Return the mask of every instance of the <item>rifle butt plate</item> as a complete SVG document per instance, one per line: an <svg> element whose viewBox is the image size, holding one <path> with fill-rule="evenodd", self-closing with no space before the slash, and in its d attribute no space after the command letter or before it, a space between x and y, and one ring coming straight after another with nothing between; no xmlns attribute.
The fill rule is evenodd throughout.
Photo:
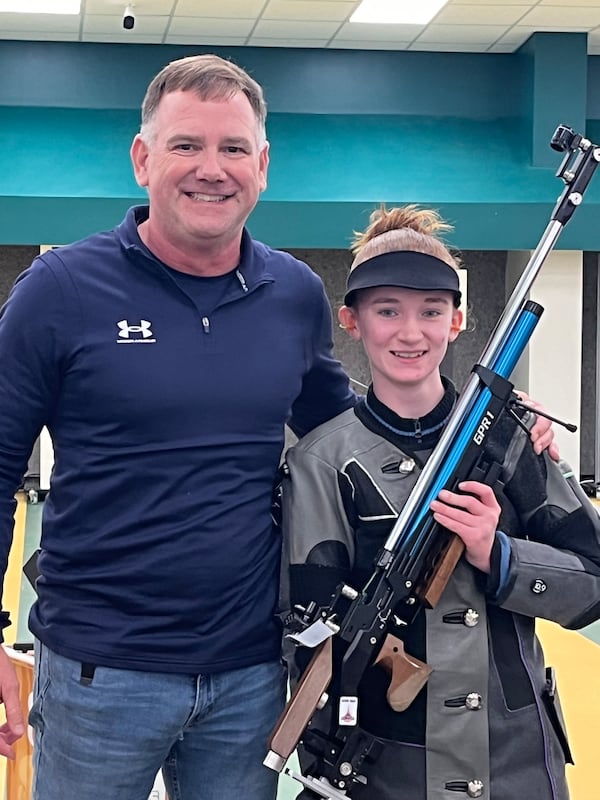
<svg viewBox="0 0 600 800"><path fill-rule="evenodd" d="M272 750L269 750L263 762L263 765L279 773L282 771L287 760Z"/></svg>

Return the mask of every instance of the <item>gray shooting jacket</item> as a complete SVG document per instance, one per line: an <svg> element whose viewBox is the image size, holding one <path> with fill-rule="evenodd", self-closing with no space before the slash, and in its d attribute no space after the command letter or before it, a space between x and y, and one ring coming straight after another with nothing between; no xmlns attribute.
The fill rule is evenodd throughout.
<svg viewBox="0 0 600 800"><path fill-rule="evenodd" d="M352 800L455 800L476 796L489 800L567 800L565 762L571 759L552 671L547 665L534 627L537 616L577 630L600 617L600 527L598 514L564 465L534 454L527 433L507 415L502 416L485 447L502 466L501 484L496 487L502 513L492 555L491 575L485 575L461 559L435 608L421 611L406 631L392 631L404 639L406 652L426 661L433 670L425 687L405 712L393 712L384 698L389 678L379 666L368 669L359 691L359 725L384 743L383 751L374 764L364 766L368 784L350 789ZM455 399L454 387L446 381L446 394L438 408L422 420L402 420L378 401L372 391L355 407L316 429L287 453L282 488L283 531L282 616L297 603L305 607L311 599L324 606L341 579L360 589L373 570L373 560L387 537L443 427ZM284 647L293 683L307 662L306 648L290 648L288 640ZM318 756L309 742L298 749L303 770L313 774ZM329 730L334 700L312 718L316 729ZM329 690L335 699L335 680Z"/></svg>

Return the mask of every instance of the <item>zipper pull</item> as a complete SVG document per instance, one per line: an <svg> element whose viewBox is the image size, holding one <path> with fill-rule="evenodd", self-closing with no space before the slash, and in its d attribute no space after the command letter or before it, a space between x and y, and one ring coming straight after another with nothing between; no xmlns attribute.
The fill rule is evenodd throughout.
<svg viewBox="0 0 600 800"><path fill-rule="evenodd" d="M420 442L422 438L422 429L420 419L415 419L414 421L415 435L418 441Z"/></svg>
<svg viewBox="0 0 600 800"><path fill-rule="evenodd" d="M202 321L203 329L205 334L209 334L210 332L210 322L208 317L204 316L203 318L202 316Z"/></svg>
<svg viewBox="0 0 600 800"><path fill-rule="evenodd" d="M236 270L236 275L243 291L246 293L248 292L248 287L244 278L241 272L237 269Z"/></svg>

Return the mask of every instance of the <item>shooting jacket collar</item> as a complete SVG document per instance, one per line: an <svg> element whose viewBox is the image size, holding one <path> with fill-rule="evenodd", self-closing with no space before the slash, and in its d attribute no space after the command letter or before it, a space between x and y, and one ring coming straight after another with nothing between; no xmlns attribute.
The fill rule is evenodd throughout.
<svg viewBox="0 0 600 800"><path fill-rule="evenodd" d="M404 451L426 450L434 447L456 403L457 393L453 383L446 378L442 377L445 391L440 403L429 413L417 419L402 418L377 399L372 386L369 387L366 397L362 398L357 405L355 410L357 415L366 427L395 444Z"/></svg>

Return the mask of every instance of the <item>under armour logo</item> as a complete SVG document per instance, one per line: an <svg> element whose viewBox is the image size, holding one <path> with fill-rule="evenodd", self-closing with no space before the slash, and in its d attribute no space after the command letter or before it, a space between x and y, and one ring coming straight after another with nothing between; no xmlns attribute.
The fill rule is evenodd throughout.
<svg viewBox="0 0 600 800"><path fill-rule="evenodd" d="M116 323L119 330L118 337L119 335L118 343L132 342L155 342L151 328L151 322L146 320L140 320L139 325L129 325L127 320L122 320Z"/></svg>

